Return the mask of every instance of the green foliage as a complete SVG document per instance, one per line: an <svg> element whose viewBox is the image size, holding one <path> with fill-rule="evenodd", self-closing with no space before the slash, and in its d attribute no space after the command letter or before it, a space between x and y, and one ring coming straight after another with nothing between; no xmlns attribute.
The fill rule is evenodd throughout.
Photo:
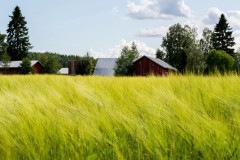
<svg viewBox="0 0 240 160"><path fill-rule="evenodd" d="M211 42L212 38L212 32L213 34L212 30L208 29L210 28L205 28L203 31L201 40L200 41L200 47L203 53L206 54L212 49L213 49L212 44L212 40Z"/></svg>
<svg viewBox="0 0 240 160"><path fill-rule="evenodd" d="M122 49L120 57L116 60L115 73L115 75L120 76L125 76L132 75L133 73L132 67L133 63L134 60L139 57L139 52L138 52L136 44L133 42L131 47L130 50L128 46L126 46Z"/></svg>
<svg viewBox="0 0 240 160"><path fill-rule="evenodd" d="M2 64L1 64L6 70L9 66L9 63L11 58L8 56L7 52L7 48L8 46L6 42L5 43L5 39L6 35L0 34L0 60Z"/></svg>
<svg viewBox="0 0 240 160"><path fill-rule="evenodd" d="M129 52L129 48L126 46L122 49L120 57L117 59L115 69L115 75L127 75L129 67L128 65L130 65L127 63L131 63L127 61L128 59Z"/></svg>
<svg viewBox="0 0 240 160"><path fill-rule="evenodd" d="M182 73L186 71L186 70L192 72L197 73L201 73L204 69L204 55L198 40L197 39L197 29L193 27L194 28L192 28L187 25L183 26L183 27L179 24L175 24L169 28L168 34L164 37L163 36L163 41L162 46L166 52L166 56L165 61L167 62L176 68Z"/></svg>
<svg viewBox="0 0 240 160"><path fill-rule="evenodd" d="M55 159L59 160L72 159L129 159L138 160L159 159L163 160L180 159L194 160L201 159L214 160L239 159L240 155L239 141L240 127L240 84L240 78L234 75L206 77L200 76L171 76L163 78L152 77L148 78L120 78L49 76L31 76L1 76L0 105L0 159L16 159L20 160L33 159Z"/></svg>
<svg viewBox="0 0 240 160"><path fill-rule="evenodd" d="M57 54L59 57L59 61L61 65L61 67L65 67L64 68L68 67L68 61L71 60L81 60L81 56L75 55L63 55Z"/></svg>
<svg viewBox="0 0 240 160"><path fill-rule="evenodd" d="M91 75L93 73L95 65L96 65L96 63L93 57L90 57L89 53L88 53L84 56L79 58L79 60L80 62L76 71L76 74L85 75Z"/></svg>
<svg viewBox="0 0 240 160"><path fill-rule="evenodd" d="M28 29L26 26L27 22L25 21L25 17L23 17L20 8L17 6L16 6L13 12L13 14L14 15L10 16L11 20L8 25L7 34L7 38L8 46L7 51L12 60L21 60L26 57L27 57L28 49L31 48L29 41L28 33Z"/></svg>
<svg viewBox="0 0 240 160"><path fill-rule="evenodd" d="M1 55L0 59L1 57L2 66L6 68L9 66L10 59L12 59L7 55L9 54L5 53L2 55Z"/></svg>
<svg viewBox="0 0 240 160"><path fill-rule="evenodd" d="M7 75L7 71L8 69L10 64L8 63L10 63L10 59L11 59L6 52L4 53L0 56L1 65L3 68L3 72L1 73L5 74L6 73Z"/></svg>
<svg viewBox="0 0 240 160"><path fill-rule="evenodd" d="M240 74L240 49L239 51L235 53L234 58L235 62L234 66L238 74Z"/></svg>
<svg viewBox="0 0 240 160"><path fill-rule="evenodd" d="M58 72L58 71L61 67L60 62L59 64L59 59L58 55L54 54L55 53L46 52L42 54L38 54L38 56L37 60L39 60L39 62L43 65L44 73L50 74L54 74Z"/></svg>
<svg viewBox="0 0 240 160"><path fill-rule="evenodd" d="M207 72L214 73L212 72L219 71L221 73L223 73L228 72L233 70L234 60L233 58L224 51L218 50L211 50L208 54L206 58L207 70Z"/></svg>
<svg viewBox="0 0 240 160"><path fill-rule="evenodd" d="M35 60L39 60L42 65L43 65L45 73L51 74L55 74L60 68L65 67L65 68L68 67L68 61L72 60L76 60L80 62L78 67L76 70L77 74L84 75L91 75L93 71L96 64L96 60L87 53L85 56L81 57L77 55L62 55L55 53L48 52L42 53L31 52L29 55L30 59Z"/></svg>
<svg viewBox="0 0 240 160"><path fill-rule="evenodd" d="M214 31L212 35L212 40L213 48L217 50L222 50L226 52L228 54L232 56L234 56L234 49L232 48L235 44L234 39L234 37L232 37L232 32L230 27L228 23L227 24L227 19L226 19L224 14L221 14L219 21L216 25L214 29Z"/></svg>
<svg viewBox="0 0 240 160"><path fill-rule="evenodd" d="M31 71L32 67L31 66L31 62L29 58L23 58L22 63L20 65L20 70L21 74L29 74Z"/></svg>
<svg viewBox="0 0 240 160"><path fill-rule="evenodd" d="M179 24L175 24L169 28L169 30L166 36L164 37L163 38L162 46L166 52L166 56L165 60L171 65L176 68L181 72L184 72L185 68L187 64L187 54L185 50L185 48L189 46L189 40L190 38L188 32L189 32L189 28L187 25L183 27Z"/></svg>
<svg viewBox="0 0 240 160"><path fill-rule="evenodd" d="M7 53L7 48L8 46L6 42L5 41L6 35L0 33L0 56L1 56Z"/></svg>
<svg viewBox="0 0 240 160"><path fill-rule="evenodd" d="M186 53L187 57L187 63L185 69L188 73L189 72L197 74L203 73L205 69L205 63L204 54L202 50L198 40L197 39L197 29L193 27L194 28L188 27L190 26L185 26L186 32L185 44L189 44L185 46L184 51Z"/></svg>
<svg viewBox="0 0 240 160"><path fill-rule="evenodd" d="M204 55L200 48L198 48L198 47L194 45L192 47L191 45L186 49L185 50L187 54L187 64L185 68L185 70L192 73L199 74L203 73L205 69L206 68Z"/></svg>
<svg viewBox="0 0 240 160"><path fill-rule="evenodd" d="M55 54L57 53L46 52L44 53L29 53L29 58L32 60L37 60L43 65L44 69L44 73L50 74L54 74L58 72L57 71L61 68L61 66L59 62L59 55Z"/></svg>
<svg viewBox="0 0 240 160"><path fill-rule="evenodd" d="M158 48L155 55L156 55L156 58L163 60L165 59L165 53L161 50Z"/></svg>

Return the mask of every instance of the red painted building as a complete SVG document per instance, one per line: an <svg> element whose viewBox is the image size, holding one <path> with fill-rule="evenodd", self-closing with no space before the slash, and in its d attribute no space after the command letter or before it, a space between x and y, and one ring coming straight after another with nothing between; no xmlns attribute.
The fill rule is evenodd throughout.
<svg viewBox="0 0 240 160"><path fill-rule="evenodd" d="M162 76L167 75L171 72L177 72L177 69L173 67L167 63L159 59L150 57L144 55L144 56L141 57L135 60L133 64L133 74L136 76L144 76L151 75Z"/></svg>
<svg viewBox="0 0 240 160"><path fill-rule="evenodd" d="M21 74L20 69L20 64L23 62L21 61L11 61L6 65L4 65L1 61L0 64L0 74ZM42 64L38 61L34 60L32 62L31 60L32 73L35 74L43 74L44 72Z"/></svg>

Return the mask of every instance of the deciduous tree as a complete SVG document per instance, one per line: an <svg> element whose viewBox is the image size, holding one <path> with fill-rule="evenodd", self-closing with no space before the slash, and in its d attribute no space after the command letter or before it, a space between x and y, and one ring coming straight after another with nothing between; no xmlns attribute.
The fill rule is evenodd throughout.
<svg viewBox="0 0 240 160"><path fill-rule="evenodd" d="M126 46L122 49L120 57L117 59L115 69L115 75L120 76L125 76L132 75L133 73L132 67L133 63L134 60L139 57L139 54L136 44L133 42L131 47L130 50L128 46Z"/></svg>
<svg viewBox="0 0 240 160"><path fill-rule="evenodd" d="M203 53L206 54L212 49L213 49L212 44L211 37L212 39L212 30L208 29L210 28L205 28L203 31L201 40L200 41L200 47Z"/></svg>
<svg viewBox="0 0 240 160"><path fill-rule="evenodd" d="M57 73L61 66L60 67L59 59L58 55L53 53L46 52L44 53L40 53L38 56L37 60L39 60L39 62L43 65L44 69L44 73L50 74L54 74Z"/></svg>
<svg viewBox="0 0 240 160"><path fill-rule="evenodd" d="M23 58L22 63L20 65L20 72L23 74L29 74L31 71L31 63L30 59L26 57L27 58Z"/></svg>
<svg viewBox="0 0 240 160"><path fill-rule="evenodd" d="M90 57L89 53L87 53L87 54L79 59L80 63L78 67L77 72L76 74L85 75L90 75L94 72L93 71L95 65L95 61L93 57Z"/></svg>
<svg viewBox="0 0 240 160"><path fill-rule="evenodd" d="M5 39L6 35L2 34L0 34L0 57L1 65L4 69L6 71L9 66L10 58L7 53L7 48L8 46L6 42L5 43Z"/></svg>
<svg viewBox="0 0 240 160"><path fill-rule="evenodd" d="M239 50L235 53L234 57L235 63L234 65L236 70L239 75L240 73L240 50Z"/></svg>
<svg viewBox="0 0 240 160"><path fill-rule="evenodd" d="M179 24L175 24L169 28L169 30L166 35L163 39L162 46L166 53L166 56L165 61L167 62L179 70L182 74L185 70L188 62L190 65L190 60L192 64L192 62L192 60L197 61L197 60L192 58L194 58L200 55L200 54L197 48L196 35L196 29L192 28L187 25L183 26L183 27ZM194 64L196 64L196 62L193 63Z"/></svg>
<svg viewBox="0 0 240 160"><path fill-rule="evenodd" d="M186 71L198 74L201 73L203 73L205 68L205 64L204 55L201 49L199 42L199 40L197 40L197 28L193 27L190 27L186 25L185 27L186 33L185 43L187 44L184 49L185 52L187 56L187 63L185 69Z"/></svg>
<svg viewBox="0 0 240 160"><path fill-rule="evenodd" d="M231 71L233 68L234 63L234 59L228 54L225 51L221 50L216 50L214 49L209 52L206 58L207 68L207 72L212 73L216 71L216 70L220 72L221 73L223 73Z"/></svg>
<svg viewBox="0 0 240 160"><path fill-rule="evenodd" d="M7 48L8 46L6 42L5 41L6 35L0 33L0 56L1 56L7 52Z"/></svg>
<svg viewBox="0 0 240 160"><path fill-rule="evenodd" d="M156 55L156 58L163 60L165 59L165 55L164 51L163 51L158 48L155 55Z"/></svg>

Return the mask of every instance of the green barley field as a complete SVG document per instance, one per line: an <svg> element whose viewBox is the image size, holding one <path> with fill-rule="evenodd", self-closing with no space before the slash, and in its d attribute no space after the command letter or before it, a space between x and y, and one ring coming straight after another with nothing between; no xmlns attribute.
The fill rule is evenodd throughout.
<svg viewBox="0 0 240 160"><path fill-rule="evenodd" d="M192 160L205 159L210 160L233 159L240 159L240 77L235 75L223 76L190 76L148 77L117 78L111 77L90 77L52 76L48 75L40 76L0 76L0 159L5 160L47 160L51 159L62 160L90 160L94 159L107 160L125 160L177 160L181 159Z"/></svg>

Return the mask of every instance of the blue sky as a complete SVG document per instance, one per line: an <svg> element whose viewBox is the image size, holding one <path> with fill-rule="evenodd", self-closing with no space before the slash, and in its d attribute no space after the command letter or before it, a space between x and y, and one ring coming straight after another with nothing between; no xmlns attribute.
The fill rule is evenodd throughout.
<svg viewBox="0 0 240 160"><path fill-rule="evenodd" d="M0 33L6 33L7 25L10 20L9 16L17 4L20 8L28 23L30 41L34 47L32 51L47 51L65 54L83 55L88 52L95 57L114 57L118 56L123 46L128 45L135 41L141 53L154 56L155 50L160 47L162 38L166 34L168 27L176 23L187 24L197 27L200 36L203 28L208 27L212 28L217 23L219 15L223 13L227 16L230 25L234 31L235 40L237 44L234 48L240 48L240 1L234 0L203 0L199 1L195 0L103 0L105 1L93 0L38 0L31 1L23 0L0 0Z"/></svg>

